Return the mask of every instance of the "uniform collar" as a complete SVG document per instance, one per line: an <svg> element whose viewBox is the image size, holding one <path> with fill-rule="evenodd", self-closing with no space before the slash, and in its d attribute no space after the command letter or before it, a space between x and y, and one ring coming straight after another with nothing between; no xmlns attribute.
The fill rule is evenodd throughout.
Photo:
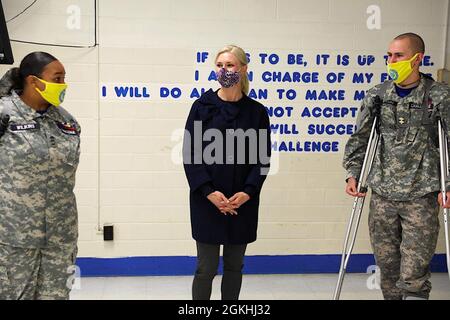
<svg viewBox="0 0 450 320"><path fill-rule="evenodd" d="M56 106L50 105L50 106L47 111L44 115L55 121L59 121L58 122L62 121L62 118Z"/></svg>
<svg viewBox="0 0 450 320"><path fill-rule="evenodd" d="M421 74L421 79L419 84L409 95L404 98L404 102L407 103L411 104L422 105L423 103L425 88L425 79Z"/></svg>
<svg viewBox="0 0 450 320"><path fill-rule="evenodd" d="M387 96L391 98L393 98L393 100L407 104L416 104L421 105L423 101L423 99L425 88L425 84L426 78L422 75L418 86L412 90L412 92L407 96L403 98L402 98L397 95L394 82L391 82L391 84L388 88L387 91Z"/></svg>
<svg viewBox="0 0 450 320"><path fill-rule="evenodd" d="M32 108L23 102L21 98L19 96L16 91L12 91L11 98L11 99L13 103L16 107L21 117L22 118L28 121L35 120L33 119L37 118L42 116L38 113Z"/></svg>
<svg viewBox="0 0 450 320"><path fill-rule="evenodd" d="M48 117L53 120L58 121L60 120L59 112L57 111L55 106L51 105L50 106L44 114L41 114L37 112L32 108L23 102L21 98L19 96L16 91L12 91L11 97L14 104L17 108L22 118L28 121L31 121L37 119L35 118L44 117Z"/></svg>

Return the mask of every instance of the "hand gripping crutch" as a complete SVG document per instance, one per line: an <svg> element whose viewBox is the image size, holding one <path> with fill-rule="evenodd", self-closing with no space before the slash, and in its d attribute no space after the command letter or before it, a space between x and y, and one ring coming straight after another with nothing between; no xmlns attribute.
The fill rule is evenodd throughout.
<svg viewBox="0 0 450 320"><path fill-rule="evenodd" d="M333 300L338 300L340 296L341 291L347 265L356 240L356 236L364 204L365 197L357 197L356 195L353 205L352 210L348 224L344 242L338 280L334 293ZM379 131L379 125L380 109L383 101L377 95L374 99L373 112L374 110L374 118L363 163L357 187L357 193L367 193L367 177L370 171L376 152L380 136ZM349 243L350 234L352 235L351 241Z"/></svg>
<svg viewBox="0 0 450 320"><path fill-rule="evenodd" d="M446 133L442 122L442 118L439 116L437 117L438 125L439 142L440 164L440 176L441 190L443 202L450 201L450 199L446 199L446 183L449 175L448 160L449 162L448 153L448 137ZM450 279L450 251L448 223L449 209L445 208L443 209L444 225L445 234L446 254L446 258L448 273Z"/></svg>

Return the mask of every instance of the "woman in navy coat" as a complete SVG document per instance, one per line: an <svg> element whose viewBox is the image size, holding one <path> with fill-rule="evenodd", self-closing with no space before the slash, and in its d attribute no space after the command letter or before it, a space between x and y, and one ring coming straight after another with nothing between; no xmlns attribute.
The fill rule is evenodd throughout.
<svg viewBox="0 0 450 320"><path fill-rule="evenodd" d="M268 172L271 146L269 117L264 106L258 102L248 97L249 83L247 75L247 56L241 48L234 46L226 46L217 55L215 60L217 79L222 87L218 91L209 90L194 102L187 120L183 149L183 159L185 171L190 188L190 210L192 234L197 243L197 266L192 288L193 300L210 300L212 282L219 265L220 245L223 245L223 257L224 267L221 291L223 300L237 300L241 289L243 261L247 244L255 241L257 236L258 211L261 188Z"/></svg>

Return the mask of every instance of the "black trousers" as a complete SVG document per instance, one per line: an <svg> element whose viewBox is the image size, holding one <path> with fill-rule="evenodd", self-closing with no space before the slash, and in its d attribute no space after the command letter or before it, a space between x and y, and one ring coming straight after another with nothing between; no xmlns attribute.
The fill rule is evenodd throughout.
<svg viewBox="0 0 450 320"><path fill-rule="evenodd" d="M193 282L192 291L193 300L209 300L211 295L212 283L218 269L220 252L220 245L208 244L197 242L197 266ZM241 287L243 262L247 244L241 245L223 245L223 274L221 286L221 294L222 300L238 300Z"/></svg>

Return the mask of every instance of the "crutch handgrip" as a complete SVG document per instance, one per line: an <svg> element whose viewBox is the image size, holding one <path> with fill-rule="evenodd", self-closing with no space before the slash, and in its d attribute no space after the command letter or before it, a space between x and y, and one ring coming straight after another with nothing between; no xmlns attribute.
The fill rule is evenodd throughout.
<svg viewBox="0 0 450 320"><path fill-rule="evenodd" d="M375 119L380 119L381 113L381 107L383 103L383 101L378 95L373 98L373 108L372 106L373 111L373 115ZM375 128L378 135L380 134L380 122L379 120L376 124Z"/></svg>

